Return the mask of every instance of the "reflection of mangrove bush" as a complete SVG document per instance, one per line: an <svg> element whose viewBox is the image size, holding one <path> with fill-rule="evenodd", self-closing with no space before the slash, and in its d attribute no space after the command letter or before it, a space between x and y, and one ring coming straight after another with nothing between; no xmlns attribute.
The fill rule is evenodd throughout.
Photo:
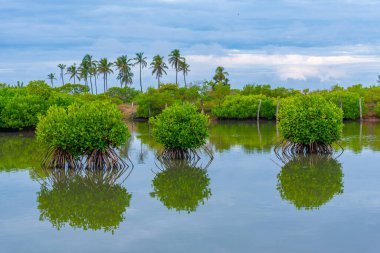
<svg viewBox="0 0 380 253"><path fill-rule="evenodd" d="M150 121L153 127L152 134L156 141L164 146L165 149L162 155L164 157L178 159L186 159L192 157L194 153L196 154L195 150L205 144L208 133L208 118L203 114L197 112L197 108L194 106L189 104L179 105L181 104L176 104L165 109L161 114L156 117L151 119Z"/></svg>
<svg viewBox="0 0 380 253"><path fill-rule="evenodd" d="M205 169L196 166L196 164L190 164L185 160L163 160L163 170L156 174L152 184L154 190L150 195L155 198L159 199L168 209L174 209L178 211L187 211L188 213L196 211L197 207L211 196L211 189L209 188L210 180Z"/></svg>
<svg viewBox="0 0 380 253"><path fill-rule="evenodd" d="M323 156L313 155L311 156L295 156L294 158L284 165L281 171L278 175L278 183L277 188L280 193L282 198L291 202L299 209L316 209L323 205L333 198L337 194L343 193L343 174L341 168L341 164L331 157L329 156Z"/></svg>
<svg viewBox="0 0 380 253"><path fill-rule="evenodd" d="M68 169L57 169L55 170L46 170L48 179L51 182L43 184L38 195L38 208L40 211L40 220L49 221L53 226L59 230L67 224L74 228L81 228L85 230L101 230L114 232L124 219L123 214L130 203L131 194L124 188L116 182L125 171L113 169L105 171L103 170L96 170L92 171L88 170L83 171Z"/></svg>
<svg viewBox="0 0 380 253"><path fill-rule="evenodd" d="M285 140L282 147L284 153L296 154L311 153L332 153L333 150L331 144L340 139L343 126L342 117L343 115L342 110L332 103L317 95L308 95L306 96L299 96L287 99L283 101L279 111L279 128Z"/></svg>
<svg viewBox="0 0 380 253"><path fill-rule="evenodd" d="M276 109L276 103L274 99L267 97L263 95L249 95L245 96L239 95L231 95L226 97L221 105L216 107L212 111L213 115L219 118L228 119L249 119L256 118L260 101L261 101L260 113L260 117L268 119L271 119L275 117Z"/></svg>
<svg viewBox="0 0 380 253"><path fill-rule="evenodd" d="M129 135L128 128L122 120L121 111L114 105L109 103L97 102L90 102L83 104L73 104L66 109L55 106L51 107L45 117L41 117L37 127L37 138L50 146L50 154L45 164L48 167L64 167L67 165L71 167L80 167L80 160L77 158L84 154L86 161L86 167L90 168L94 167L98 168L103 167L110 168L119 166L120 159L114 149L124 143Z"/></svg>
<svg viewBox="0 0 380 253"><path fill-rule="evenodd" d="M232 122L234 123L220 122L222 123L212 124L210 130L209 142L215 147L216 151L225 151L230 149L235 146L241 146L245 151L250 152L258 152L262 151L266 152L270 152L271 149L276 142L276 126L271 122L260 123L259 127L256 123L240 122Z"/></svg>

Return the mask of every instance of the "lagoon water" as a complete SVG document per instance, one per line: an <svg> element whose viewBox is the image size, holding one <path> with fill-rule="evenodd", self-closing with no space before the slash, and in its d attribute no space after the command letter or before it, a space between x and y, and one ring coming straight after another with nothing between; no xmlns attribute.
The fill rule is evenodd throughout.
<svg viewBox="0 0 380 253"><path fill-rule="evenodd" d="M36 142L32 133L0 133L0 252L57 252L205 252L209 253L244 252L380 252L380 124L370 123L346 123L341 144L346 151L338 158L309 157L283 162L277 159L273 149L279 138L275 123L267 122L259 124L246 122L216 123L211 126L208 147L212 150L214 157L208 167L209 157L204 154L198 162L191 164L160 163L155 156L158 147L149 134L148 123L136 123L129 126L133 133L129 143L120 151L123 158L127 154L134 165L134 169L119 174L101 175L88 173L78 175L54 173L49 174L38 168L45 149Z"/></svg>

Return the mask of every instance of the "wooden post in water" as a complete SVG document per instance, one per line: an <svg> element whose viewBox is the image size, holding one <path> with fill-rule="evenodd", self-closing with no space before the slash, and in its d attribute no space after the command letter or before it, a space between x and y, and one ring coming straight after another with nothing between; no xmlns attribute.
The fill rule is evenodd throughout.
<svg viewBox="0 0 380 253"><path fill-rule="evenodd" d="M165 108L167 108L168 104L167 106L167 102L165 105Z"/></svg>
<svg viewBox="0 0 380 253"><path fill-rule="evenodd" d="M131 107L131 112L132 110L131 115L132 120L133 122L134 114L134 102L132 102Z"/></svg>
<svg viewBox="0 0 380 253"><path fill-rule="evenodd" d="M259 103L257 113L257 121L259 121L260 117L260 112L262 101L263 100L259 100Z"/></svg>
<svg viewBox="0 0 380 253"><path fill-rule="evenodd" d="M342 107L342 99L340 97L340 109L344 109Z"/></svg>
<svg viewBox="0 0 380 253"><path fill-rule="evenodd" d="M359 98L359 103L360 117L361 122L363 117L362 112L362 98Z"/></svg>
<svg viewBox="0 0 380 253"><path fill-rule="evenodd" d="M276 123L278 121L278 117L279 109L280 102L278 99L276 107Z"/></svg>

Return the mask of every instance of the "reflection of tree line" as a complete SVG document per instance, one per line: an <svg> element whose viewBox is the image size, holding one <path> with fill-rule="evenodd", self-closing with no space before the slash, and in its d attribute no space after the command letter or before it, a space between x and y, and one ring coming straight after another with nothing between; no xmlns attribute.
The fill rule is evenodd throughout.
<svg viewBox="0 0 380 253"><path fill-rule="evenodd" d="M380 123L364 122L360 123L356 122L346 122L343 129L343 137L340 143L346 150L350 150L356 153L360 153L363 149L367 148L374 151L380 151Z"/></svg>
<svg viewBox="0 0 380 253"><path fill-rule="evenodd" d="M32 178L36 178L38 173L39 175L41 171L40 165L41 160L46 151L45 147L41 146L41 144L37 142L33 134L31 133L15 134L17 133L2 133L0 136L0 171L13 171L23 169L29 169Z"/></svg>

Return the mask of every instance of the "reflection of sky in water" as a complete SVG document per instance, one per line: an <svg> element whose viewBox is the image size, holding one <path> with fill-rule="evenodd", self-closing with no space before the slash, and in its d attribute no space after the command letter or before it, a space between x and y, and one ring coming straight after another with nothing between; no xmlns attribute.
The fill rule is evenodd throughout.
<svg viewBox="0 0 380 253"><path fill-rule="evenodd" d="M134 171L123 185L133 195L129 207L125 213L125 220L116 231L114 235L100 231L84 231L80 229L74 230L67 226L60 231L55 230L50 223L40 221L36 200L40 185L35 181L31 180L27 171L0 174L0 242L5 252L151 252L336 252L377 252L380 246L380 219L379 153L366 148L358 153L348 150L337 160L342 164L344 193L335 197L317 210L297 210L295 206L281 198L276 188L278 174L282 169L270 159L277 161L273 152L255 152L250 154L246 153L244 148L237 145L220 153L215 153L215 159L208 169L212 195L203 205L199 205L196 212L190 213L169 210L158 200L149 196L152 189L152 181L155 175L150 170L156 168L154 164L154 152L143 145L146 156L143 164L136 163L142 146L135 134L129 149L129 155L135 166Z"/></svg>

